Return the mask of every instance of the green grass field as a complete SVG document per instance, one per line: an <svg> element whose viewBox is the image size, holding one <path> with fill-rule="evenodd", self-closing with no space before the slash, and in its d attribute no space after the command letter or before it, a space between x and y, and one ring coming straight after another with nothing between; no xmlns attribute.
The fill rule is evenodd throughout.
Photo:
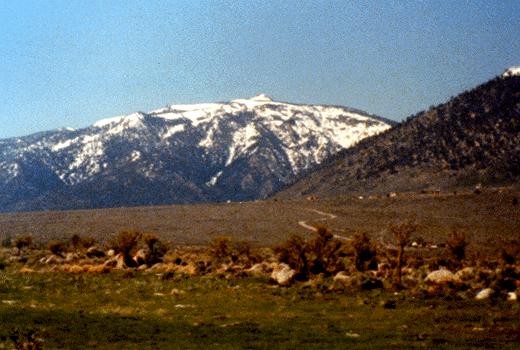
<svg viewBox="0 0 520 350"><path fill-rule="evenodd" d="M518 349L520 345L520 308L518 303L464 300L448 298L417 299L381 290L351 293L322 291L300 285L287 288L270 285L266 279L252 278L221 279L211 276L185 278L180 276L164 280L154 274L115 272L107 274L21 273L9 270L0 272L0 348L11 349L13 343L9 338L17 329L22 335L32 330L42 339L44 349L91 349L197 349L204 348L227 349L401 349L424 348L455 349ZM388 300L395 301L395 309L383 307Z"/></svg>

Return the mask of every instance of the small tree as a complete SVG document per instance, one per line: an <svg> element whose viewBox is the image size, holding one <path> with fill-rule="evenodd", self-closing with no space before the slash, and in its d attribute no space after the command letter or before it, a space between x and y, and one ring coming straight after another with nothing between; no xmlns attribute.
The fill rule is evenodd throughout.
<svg viewBox="0 0 520 350"><path fill-rule="evenodd" d="M401 283L402 271L402 266L404 262L404 249L410 242L411 235L417 231L418 226L414 221L409 220L401 223L393 224L389 225L389 230L392 234L396 242L397 250L396 261L395 259L396 267L396 277L395 284L400 287Z"/></svg>
<svg viewBox="0 0 520 350"><path fill-rule="evenodd" d="M364 271L375 268L376 263L376 258L377 252L375 248L372 244L368 236L365 232L359 233L358 231L353 237L351 244L354 250L355 258L355 266L358 271Z"/></svg>
<svg viewBox="0 0 520 350"><path fill-rule="evenodd" d="M342 252L343 245L339 240L335 240L333 234L325 227L321 226L317 228L317 237L308 244L307 252L309 263L309 269L311 273L316 274L322 273L329 274L343 270L344 266L341 262L340 256Z"/></svg>
<svg viewBox="0 0 520 350"><path fill-rule="evenodd" d="M62 241L56 240L52 240L54 241L49 242L48 247L52 254L61 256L64 251L65 253L66 248L64 243Z"/></svg>
<svg viewBox="0 0 520 350"><path fill-rule="evenodd" d="M16 239L14 243L15 247L18 249L18 253L19 255L24 247L29 247L32 245L33 239L31 235L25 235L27 236L23 236Z"/></svg>
<svg viewBox="0 0 520 350"><path fill-rule="evenodd" d="M449 250L453 257L460 263L465 257L467 243L466 239L466 235L465 231L460 231L453 229L446 242Z"/></svg>
<svg viewBox="0 0 520 350"><path fill-rule="evenodd" d="M117 236L113 243L113 249L122 254L125 264L132 267L136 264L135 263L132 258L132 254L136 247L141 236L141 233L136 231L120 231Z"/></svg>
<svg viewBox="0 0 520 350"><path fill-rule="evenodd" d="M283 244L278 246L274 249L278 256L279 261L287 264L296 271L296 278L300 280L304 280L308 278L309 272L308 264L308 260L306 255L307 243L304 238L298 235L293 235Z"/></svg>
<svg viewBox="0 0 520 350"><path fill-rule="evenodd" d="M148 254L146 264L150 266L156 263L161 262L163 257L166 253L168 251L168 247L163 243L159 239L155 234L151 233L143 234L143 239L148 249Z"/></svg>

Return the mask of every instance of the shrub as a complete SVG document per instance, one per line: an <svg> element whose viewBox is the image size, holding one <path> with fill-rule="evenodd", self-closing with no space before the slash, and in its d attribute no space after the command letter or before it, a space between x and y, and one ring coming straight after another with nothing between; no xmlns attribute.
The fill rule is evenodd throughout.
<svg viewBox="0 0 520 350"><path fill-rule="evenodd" d="M117 252L121 253L123 256L125 264L132 267L136 264L135 263L132 258L132 254L136 248L141 237L141 233L136 231L120 231L112 243L112 248Z"/></svg>
<svg viewBox="0 0 520 350"><path fill-rule="evenodd" d="M418 225L409 219L408 221L390 225L389 230L392 234L396 242L397 250L397 254L395 258L396 272L396 278L395 282L397 286L401 285L402 266L404 261L404 249L410 242L411 235L417 231Z"/></svg>
<svg viewBox="0 0 520 350"><path fill-rule="evenodd" d="M304 280L308 278L309 272L308 262L306 252L307 247L307 243L304 238L298 235L292 235L285 243L274 248L275 252L278 256L279 261L287 264L296 271L296 279Z"/></svg>
<svg viewBox="0 0 520 350"><path fill-rule="evenodd" d="M449 251L452 255L458 262L462 261L465 257L467 243L466 238L466 233L463 231L458 231L455 229L453 229L446 242Z"/></svg>
<svg viewBox="0 0 520 350"><path fill-rule="evenodd" d="M365 232L361 233L356 233L351 241L351 245L354 250L355 258L355 266L358 271L365 271L371 269L377 269L377 262L376 258L377 250L372 244L367 234Z"/></svg>
<svg viewBox="0 0 520 350"><path fill-rule="evenodd" d="M287 264L296 271L295 279L299 280L305 280L309 279L310 275L322 274L329 275L344 270L344 265L342 261L343 253L343 246L341 242L335 239L330 231L324 227L317 227L317 235L312 241L307 241L300 236L296 235L291 236L286 243L275 248L279 261Z"/></svg>
<svg viewBox="0 0 520 350"><path fill-rule="evenodd" d="M155 234L150 233L143 235L143 239L149 251L147 258L146 264L150 266L156 263L161 262L163 257L166 253L168 251L168 247L162 242L159 239Z"/></svg>
<svg viewBox="0 0 520 350"><path fill-rule="evenodd" d="M24 350L38 350L42 349L43 339L39 335L39 331L32 329L25 329L23 330L16 328L12 330L12 334L9 337L13 343L15 349Z"/></svg>
<svg viewBox="0 0 520 350"><path fill-rule="evenodd" d="M79 250L83 248L89 248L96 245L97 242L95 238L89 236L83 237L77 234L74 234L71 238L70 242L73 248L77 250Z"/></svg>
<svg viewBox="0 0 520 350"><path fill-rule="evenodd" d="M209 245L209 253L217 262L222 262L231 255L231 238L224 236L219 236L212 240Z"/></svg>
<svg viewBox="0 0 520 350"><path fill-rule="evenodd" d="M252 259L251 248L249 243L245 241L232 241L229 237L223 236L219 236L209 243L209 253L215 261L219 263L229 262L238 263L236 262L249 263Z"/></svg>
<svg viewBox="0 0 520 350"><path fill-rule="evenodd" d="M344 270L344 266L341 260L343 244L339 240L335 240L333 234L325 227L317 227L317 237L309 243L308 248L309 271L313 274L317 274L321 273L330 274Z"/></svg>
<svg viewBox="0 0 520 350"><path fill-rule="evenodd" d="M18 248L19 252L25 247L30 247L32 244L33 240L31 235L28 235L24 236L17 238L14 242L15 247Z"/></svg>
<svg viewBox="0 0 520 350"><path fill-rule="evenodd" d="M62 255L63 252L65 252L66 248L65 244L61 241L57 240L52 240L54 241L49 242L48 247L52 254L58 255Z"/></svg>
<svg viewBox="0 0 520 350"><path fill-rule="evenodd" d="M82 245L82 239L78 234L74 234L71 238L71 244L74 249L79 249Z"/></svg>
<svg viewBox="0 0 520 350"><path fill-rule="evenodd" d="M11 247L12 245L12 240L10 236L9 236L5 238L4 238L1 243L2 247L7 248Z"/></svg>

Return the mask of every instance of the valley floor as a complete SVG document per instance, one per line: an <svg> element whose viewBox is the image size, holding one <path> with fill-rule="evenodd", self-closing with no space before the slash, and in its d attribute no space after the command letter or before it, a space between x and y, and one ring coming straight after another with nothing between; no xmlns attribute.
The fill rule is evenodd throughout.
<svg viewBox="0 0 520 350"><path fill-rule="evenodd" d="M65 348L70 349L197 349L201 348L212 349L401 349L424 348L455 349L517 349L520 345L519 304L502 301L457 300L449 297L419 298L406 298L401 294L379 290L351 293L321 291L301 285L286 288L270 285L262 278L221 279L209 276L163 279L155 274L116 272L105 274L25 273L9 270L0 273L0 349L11 349L13 334L18 334L20 338L43 342L43 349Z"/></svg>

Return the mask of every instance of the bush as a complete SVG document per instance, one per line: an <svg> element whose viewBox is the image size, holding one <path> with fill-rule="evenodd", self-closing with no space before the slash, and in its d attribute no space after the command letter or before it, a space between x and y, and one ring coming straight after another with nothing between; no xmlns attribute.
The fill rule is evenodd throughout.
<svg viewBox="0 0 520 350"><path fill-rule="evenodd" d="M335 240L333 234L325 227L317 227L317 237L313 240L312 240L308 246L308 253L309 269L312 274L320 274L318 273L332 274L344 270L344 265L341 258L343 255L343 245L339 240Z"/></svg>
<svg viewBox="0 0 520 350"><path fill-rule="evenodd" d="M415 233L418 227L418 225L409 219L408 221L390 225L389 230L393 235L396 242L397 250L397 254L395 258L396 272L396 278L395 282L397 286L401 286L401 272L402 266L404 262L404 248L410 243L410 239L413 233Z"/></svg>
<svg viewBox="0 0 520 350"><path fill-rule="evenodd" d="M25 247L30 247L32 244L33 240L31 235L26 235L28 236L23 236L16 239L14 242L15 247L20 251Z"/></svg>
<svg viewBox="0 0 520 350"><path fill-rule="evenodd" d="M376 248L373 246L367 234L365 232L361 233L356 233L351 241L351 245L354 250L355 258L355 266L358 271L364 271L377 269L377 262L376 258L377 252Z"/></svg>
<svg viewBox="0 0 520 350"><path fill-rule="evenodd" d="M1 243L2 247L7 248L11 247L12 245L12 240L10 236L9 236L5 238L4 238Z"/></svg>
<svg viewBox="0 0 520 350"><path fill-rule="evenodd" d="M156 263L162 262L162 259L168 250L168 247L162 242L159 239L155 234L150 233L143 235L143 240L147 247L149 252L146 260L146 264L150 266Z"/></svg>
<svg viewBox="0 0 520 350"><path fill-rule="evenodd" d="M131 267L135 266L135 262L133 261L132 256L138 244L138 242L141 237L141 233L136 231L120 231L112 243L112 248L117 252L122 254L124 261L127 266Z"/></svg>
<svg viewBox="0 0 520 350"><path fill-rule="evenodd" d="M462 261L465 257L467 243L466 238L466 233L463 231L458 231L455 229L453 229L446 242L449 251L452 255L458 262Z"/></svg>
<svg viewBox="0 0 520 350"><path fill-rule="evenodd" d="M274 248L275 253L278 255L278 260L289 265L293 269L296 271L296 279L303 280L308 279L309 273L309 269L307 257L306 253L307 247L307 243L304 238L298 235L292 235L285 243L281 245Z"/></svg>
<svg viewBox="0 0 520 350"><path fill-rule="evenodd" d="M343 255L343 244L334 238L331 232L326 227L317 227L317 235L312 241L307 241L300 236L296 235L291 236L286 243L275 248L279 261L287 264L296 271L295 278L299 280L307 280L312 275L322 274L330 275L345 269L342 259Z"/></svg>
<svg viewBox="0 0 520 350"><path fill-rule="evenodd" d="M21 329L15 328L9 338L10 338L13 343L15 349L26 350L38 350L42 349L43 339L39 335L39 331L32 329Z"/></svg>
<svg viewBox="0 0 520 350"><path fill-rule="evenodd" d="M74 248L74 249L78 250L82 248L89 248L96 245L96 243L97 243L95 238L89 236L85 237L81 237L80 235L76 234L74 234L71 238L71 244Z"/></svg>
<svg viewBox="0 0 520 350"><path fill-rule="evenodd" d="M244 263L248 263L253 259L251 253L251 248L249 243L245 241L232 241L229 237L223 236L219 236L209 243L209 253L212 257L217 263L228 263L230 262L235 263L240 262Z"/></svg>
<svg viewBox="0 0 520 350"><path fill-rule="evenodd" d="M57 240L53 240L48 244L48 248L51 252L53 254L58 255L62 255L63 252L65 252L66 248L65 244L61 241Z"/></svg>

